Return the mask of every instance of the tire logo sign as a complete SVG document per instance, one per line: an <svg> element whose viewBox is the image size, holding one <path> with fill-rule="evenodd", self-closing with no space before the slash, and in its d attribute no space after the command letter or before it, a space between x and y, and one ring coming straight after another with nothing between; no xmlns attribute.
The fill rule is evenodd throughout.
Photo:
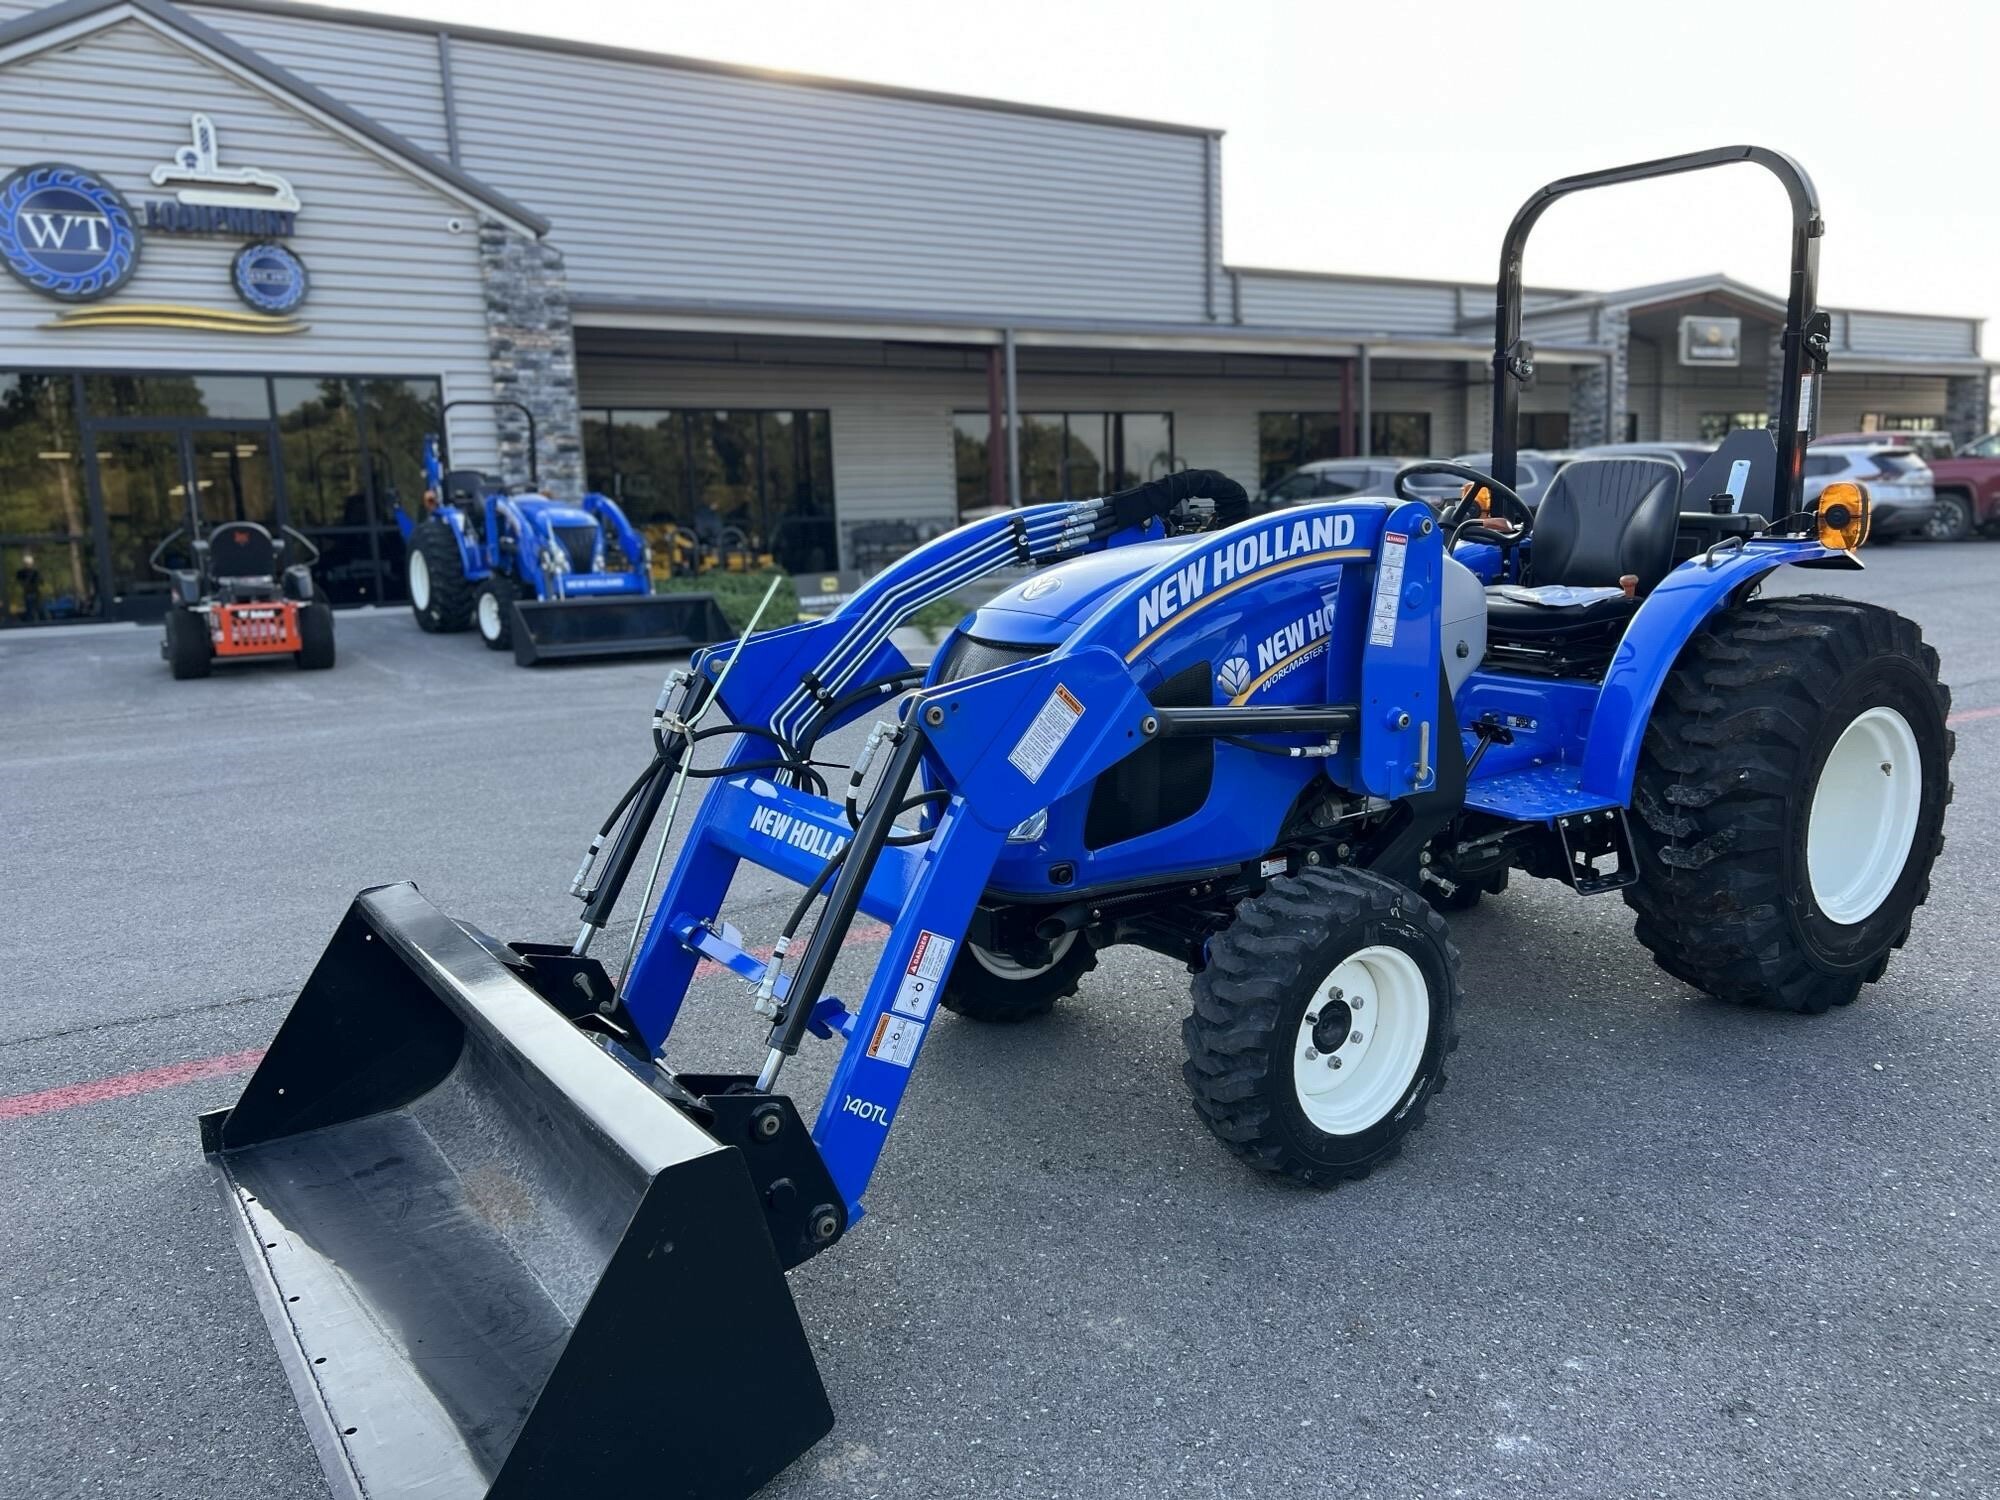
<svg viewBox="0 0 2000 1500"><path fill-rule="evenodd" d="M305 300L309 287L309 277L303 261L287 247L275 241L261 241L247 245L237 253L232 264L231 281L238 295L248 306L262 313L280 315L293 311Z"/></svg>
<svg viewBox="0 0 2000 1500"><path fill-rule="evenodd" d="M60 163L42 163L20 168L0 183L0 258L17 279L45 295L65 301L88 301L105 297L122 287L136 268L140 244L131 211L117 190L90 172Z"/></svg>

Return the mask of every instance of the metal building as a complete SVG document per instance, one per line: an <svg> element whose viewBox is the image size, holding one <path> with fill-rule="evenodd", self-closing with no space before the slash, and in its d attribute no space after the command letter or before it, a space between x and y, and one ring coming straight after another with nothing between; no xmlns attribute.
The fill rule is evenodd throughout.
<svg viewBox="0 0 2000 1500"><path fill-rule="evenodd" d="M527 423L513 410L445 402L516 400L532 414L545 487L615 493L638 522L728 539L806 576L866 570L983 506L1103 491L1188 463L1265 483L1303 459L1356 453L1445 454L1486 446L1490 286L1231 267L1220 253L1220 135L1208 130L856 84L267 0L175 5L163 0L0 1L0 618L142 618L160 606L146 557L195 491L205 514L279 520L315 538L335 597L350 603L399 599L402 562L392 507L416 502L421 435L444 425L458 465L527 478ZM1540 371L1524 402L1524 440L1553 448L1621 437L1696 437L1767 418L1777 300L1720 277L1613 293L1542 290L1527 321ZM1840 311L1822 426L1986 428L1989 378L1977 319Z"/></svg>

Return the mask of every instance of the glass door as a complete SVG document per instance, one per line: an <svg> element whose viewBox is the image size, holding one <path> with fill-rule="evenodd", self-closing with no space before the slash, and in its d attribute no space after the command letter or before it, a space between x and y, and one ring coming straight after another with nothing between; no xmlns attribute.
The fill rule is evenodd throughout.
<svg viewBox="0 0 2000 1500"><path fill-rule="evenodd" d="M280 534L269 431L262 428L230 429L189 429L188 436L200 518L204 532L228 521L251 521L261 524L276 537Z"/></svg>
<svg viewBox="0 0 2000 1500"><path fill-rule="evenodd" d="M235 520L252 520L280 534L270 425L240 427L217 423L184 422L168 424L109 424L95 428L97 481L107 524L115 614L126 619L157 618L166 608L167 581L148 564L155 546L179 528L184 534L160 559L168 567L191 566L192 554L186 530L192 522L204 536L213 526Z"/></svg>
<svg viewBox="0 0 2000 1500"><path fill-rule="evenodd" d="M147 565L153 549L174 530L188 526L190 473L181 430L176 429L102 432L95 435L97 477L108 529L114 615L124 619L143 619L164 613L168 582ZM192 555L186 535L162 560L169 566L190 566Z"/></svg>

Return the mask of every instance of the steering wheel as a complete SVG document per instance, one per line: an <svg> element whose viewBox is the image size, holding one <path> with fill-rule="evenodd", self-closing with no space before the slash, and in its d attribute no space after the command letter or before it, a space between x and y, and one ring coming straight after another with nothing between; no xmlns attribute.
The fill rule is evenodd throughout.
<svg viewBox="0 0 2000 1500"><path fill-rule="evenodd" d="M1478 535L1472 539L1505 547L1516 546L1526 539L1533 527L1534 513L1513 489L1468 466L1442 461L1428 461L1408 466L1397 473L1393 488L1398 499L1422 501L1424 497L1411 493L1405 483L1411 477L1427 474L1442 474L1471 482L1473 490L1447 510L1441 522L1452 545L1458 542L1458 531L1476 526L1491 535ZM1493 515L1479 509L1475 497L1483 487L1497 507Z"/></svg>

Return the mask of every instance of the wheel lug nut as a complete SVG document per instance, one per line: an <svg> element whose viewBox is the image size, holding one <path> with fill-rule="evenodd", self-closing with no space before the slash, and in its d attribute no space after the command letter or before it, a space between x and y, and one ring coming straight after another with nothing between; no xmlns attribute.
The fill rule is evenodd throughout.
<svg viewBox="0 0 2000 1500"><path fill-rule="evenodd" d="M1338 1056L1327 1058L1328 1066L1332 1069L1339 1070L1342 1066L1342 1061Z"/></svg>
<svg viewBox="0 0 2000 1500"><path fill-rule="evenodd" d="M1358 1030L1350 1032L1349 1040L1354 1043L1358 1044L1364 1040L1364 1034Z"/></svg>
<svg viewBox="0 0 2000 1500"><path fill-rule="evenodd" d="M1320 1018L1318 1012L1308 1012L1304 1018L1306 1024L1311 1025L1317 1025Z"/></svg>
<svg viewBox="0 0 2000 1500"><path fill-rule="evenodd" d="M1352 1010L1359 1011L1363 1009L1365 1004L1364 998L1357 997L1349 1003Z"/></svg>
<svg viewBox="0 0 2000 1500"><path fill-rule="evenodd" d="M1316 1059L1319 1055L1314 1047L1308 1046L1304 1051L1304 1059L1309 1062Z"/></svg>

